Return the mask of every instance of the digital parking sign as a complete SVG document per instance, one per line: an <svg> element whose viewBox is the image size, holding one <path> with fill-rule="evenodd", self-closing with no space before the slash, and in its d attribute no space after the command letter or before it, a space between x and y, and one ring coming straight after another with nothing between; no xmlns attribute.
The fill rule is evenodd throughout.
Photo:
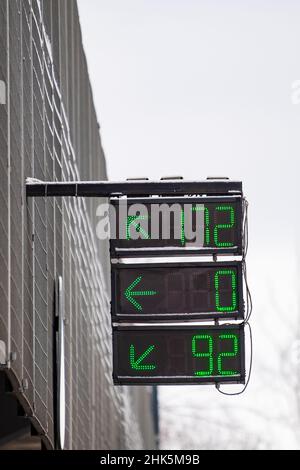
<svg viewBox="0 0 300 470"><path fill-rule="evenodd" d="M173 384L188 383L192 384L240 383L245 383L245 358L244 325L202 326L178 326L153 326L149 327L121 326L115 327L113 331L113 363L114 367L113 378L115 384L144 385L148 383L153 384Z"/></svg>
<svg viewBox="0 0 300 470"><path fill-rule="evenodd" d="M165 197L111 199L110 221L111 225L111 257L137 256L170 256L174 255L226 253L242 255L243 200L241 196L203 197L185 197L163 198Z"/></svg>
<svg viewBox="0 0 300 470"><path fill-rule="evenodd" d="M112 264L112 317L114 322L125 321L137 322L144 321L201 320L214 318L227 319L234 319L243 318L244 314L242 262L216 263L176 263L118 264Z"/></svg>

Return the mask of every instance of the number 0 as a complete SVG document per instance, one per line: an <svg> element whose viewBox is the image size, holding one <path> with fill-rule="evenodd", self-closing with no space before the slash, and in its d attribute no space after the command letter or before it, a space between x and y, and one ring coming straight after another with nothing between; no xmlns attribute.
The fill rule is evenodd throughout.
<svg viewBox="0 0 300 470"><path fill-rule="evenodd" d="M230 312L235 311L237 307L236 276L236 272L233 270L218 270L215 274L214 282L215 286L215 295L216 307L217 311L222 312ZM220 298L220 278L224 277L229 275L231 278L231 305L221 305Z"/></svg>

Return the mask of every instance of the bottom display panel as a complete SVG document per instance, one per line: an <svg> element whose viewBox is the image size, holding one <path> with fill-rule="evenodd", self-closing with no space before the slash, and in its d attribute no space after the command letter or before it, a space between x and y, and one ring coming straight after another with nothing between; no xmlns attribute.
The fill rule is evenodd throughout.
<svg viewBox="0 0 300 470"><path fill-rule="evenodd" d="M244 325L196 326L125 326L116 326L113 331L113 376L115 384L140 385L149 384L178 384L241 383L245 383L245 358Z"/></svg>

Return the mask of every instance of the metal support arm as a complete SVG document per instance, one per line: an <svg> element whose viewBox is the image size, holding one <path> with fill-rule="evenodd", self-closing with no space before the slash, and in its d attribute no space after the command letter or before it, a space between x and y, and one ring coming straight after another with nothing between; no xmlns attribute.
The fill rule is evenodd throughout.
<svg viewBox="0 0 300 470"><path fill-rule="evenodd" d="M164 195L170 196L185 195L201 195L205 194L210 195L242 195L242 183L238 181L220 180L188 181L181 180L143 181L127 181L121 182L99 181L55 182L46 182L27 177L26 184L26 193L27 197L106 197Z"/></svg>

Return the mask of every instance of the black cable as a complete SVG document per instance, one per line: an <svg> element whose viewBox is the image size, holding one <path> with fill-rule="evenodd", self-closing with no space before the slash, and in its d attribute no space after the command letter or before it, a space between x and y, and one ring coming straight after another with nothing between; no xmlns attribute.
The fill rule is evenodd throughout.
<svg viewBox="0 0 300 470"><path fill-rule="evenodd" d="M246 264L245 260L243 260L243 265L242 270L243 268L243 274L246 290L246 307L245 324L248 323L250 318L252 314L253 306L252 298L248 283L247 275L247 271Z"/></svg>
<svg viewBox="0 0 300 470"><path fill-rule="evenodd" d="M228 396L235 396L243 394L247 388L249 383L252 371L253 355L253 343L252 330L249 321L252 314L253 306L252 298L248 284L246 262L246 257L248 250L248 201L243 197L243 220L242 225L243 229L242 238L242 266L243 276L245 284L246 290L246 307L245 320L238 325L248 326L249 330L250 346L250 354L249 371L247 380L242 390L238 392L230 393L225 392L220 389L221 384L217 383L216 387L219 393Z"/></svg>
<svg viewBox="0 0 300 470"><path fill-rule="evenodd" d="M249 372L247 380L242 390L238 392L231 393L225 392L220 389L220 384L216 384L216 387L219 393L220 393L227 396L237 396L243 394L246 390L250 381L252 371L253 357L253 344L252 331L251 327L249 323L241 323L248 326L249 328L250 348L250 355Z"/></svg>
<svg viewBox="0 0 300 470"><path fill-rule="evenodd" d="M243 209L243 224L242 222L243 228L242 226L243 232L242 238L243 240L243 259L245 259L247 254L248 248L248 206L249 206L248 202L244 197L243 199L242 205Z"/></svg>
<svg viewBox="0 0 300 470"><path fill-rule="evenodd" d="M253 307L252 299L249 287L247 276L246 260L246 256L248 251L248 239L249 241L248 232L248 208L249 204L245 198L243 200L243 217L244 215L243 222L243 260L242 258L243 266L243 272L244 280L246 288L246 304L247 308L246 309L245 324L248 322L251 316Z"/></svg>

